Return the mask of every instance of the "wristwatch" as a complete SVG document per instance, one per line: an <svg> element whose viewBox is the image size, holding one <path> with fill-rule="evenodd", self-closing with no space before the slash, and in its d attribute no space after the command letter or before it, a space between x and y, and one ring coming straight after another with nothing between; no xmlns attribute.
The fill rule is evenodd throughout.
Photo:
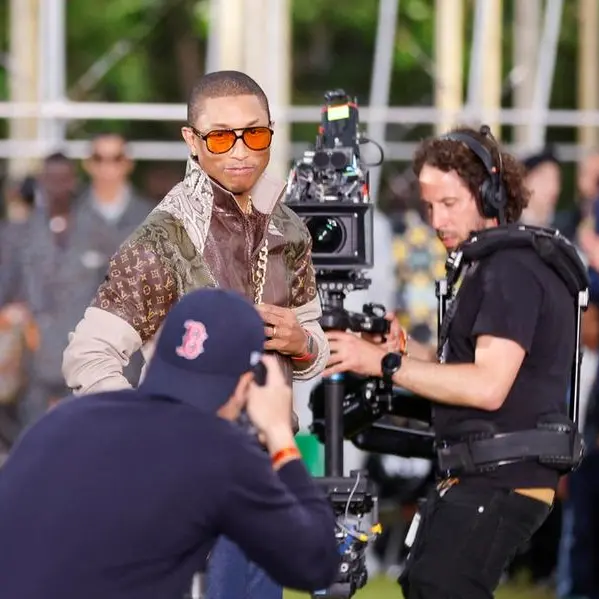
<svg viewBox="0 0 599 599"><path fill-rule="evenodd" d="M382 378L386 385L391 386L393 385L393 374L399 370L401 366L402 362L402 355L399 353L392 352L387 354L381 359Z"/></svg>
<svg viewBox="0 0 599 599"><path fill-rule="evenodd" d="M294 361L303 362L311 361L317 356L317 351L316 344L312 335L307 331L305 331L306 336L307 340L307 352L303 354L296 356L291 357Z"/></svg>

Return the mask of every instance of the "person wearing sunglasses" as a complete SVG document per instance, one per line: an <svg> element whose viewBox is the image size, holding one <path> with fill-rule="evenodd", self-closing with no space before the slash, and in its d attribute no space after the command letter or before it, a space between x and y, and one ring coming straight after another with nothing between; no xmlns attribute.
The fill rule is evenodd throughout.
<svg viewBox="0 0 599 599"><path fill-rule="evenodd" d="M261 87L246 74L235 71L219 71L202 76L192 91L188 104L187 124L181 130L189 151L185 176L166 196L113 256L105 279L73 333L63 356L63 373L68 386L78 395L128 387L122 369L139 349L147 362L153 353L155 337L171 307L189 290L204 287L217 287L235 290L254 302L264 322L266 340L265 349L275 354L288 382L312 379L324 369L329 357L328 343L319 323L322 311L316 288L309 232L299 217L282 202L285 184L266 175L274 132L268 101ZM237 546L222 536L211 554L207 580L207 599L282 599L282 588L243 555Z"/></svg>

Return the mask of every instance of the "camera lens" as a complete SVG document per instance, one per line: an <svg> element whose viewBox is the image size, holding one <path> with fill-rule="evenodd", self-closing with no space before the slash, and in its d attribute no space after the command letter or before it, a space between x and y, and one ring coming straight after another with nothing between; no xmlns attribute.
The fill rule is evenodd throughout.
<svg viewBox="0 0 599 599"><path fill-rule="evenodd" d="M337 252L343 247L344 239L344 226L336 219L322 216L307 218L306 225L313 241L313 253L332 254Z"/></svg>

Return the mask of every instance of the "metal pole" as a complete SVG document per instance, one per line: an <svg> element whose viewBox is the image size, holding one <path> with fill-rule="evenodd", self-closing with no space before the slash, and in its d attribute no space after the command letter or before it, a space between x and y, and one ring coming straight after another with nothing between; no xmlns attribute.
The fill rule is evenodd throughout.
<svg viewBox="0 0 599 599"><path fill-rule="evenodd" d="M219 44L220 22L221 14L218 5L219 0L210 0L209 13L209 20L208 35L206 57L205 72L209 73L217 70L220 62Z"/></svg>
<svg viewBox="0 0 599 599"><path fill-rule="evenodd" d="M244 16L244 0L217 0L218 17L215 21L215 28L216 44L218 44L218 50L216 54L218 58L218 62L213 66L215 70L228 69L243 70Z"/></svg>
<svg viewBox="0 0 599 599"><path fill-rule="evenodd" d="M596 0L578 0L578 11L580 34L578 46L578 108L585 110L597 109L599 105L599 74L597 66L597 59L599 55L599 41L597 37L597 32L599 24L599 5ZM599 134L596 127L584 125L578 129L578 140L583 151L596 147L599 142Z"/></svg>
<svg viewBox="0 0 599 599"><path fill-rule="evenodd" d="M239 68L253 78L264 88L268 77L268 72L271 67L270 60L265 60L265 51L270 38L273 34L273 15L268 13L267 0L244 0L244 11L240 26L242 30L242 61Z"/></svg>
<svg viewBox="0 0 599 599"><path fill-rule="evenodd" d="M501 104L501 89L502 85L501 68L501 24L502 0L477 0L475 8L467 100L466 113L469 120L476 121L485 120L491 127L496 137L500 137L499 127L500 123L492 120L491 115Z"/></svg>
<svg viewBox="0 0 599 599"><path fill-rule="evenodd" d="M436 123L436 134L442 134L456 124L455 119L463 104L463 60L464 38L464 5L463 0L436 0L435 9L435 36L434 63L435 105L443 114L443 118Z"/></svg>
<svg viewBox="0 0 599 599"><path fill-rule="evenodd" d="M491 115L502 106L502 86L503 82L502 71L502 48L501 35L503 24L503 0L484 0L487 4L487 11L485 36L483 50L483 55L485 60L484 73L484 80L481 92L481 120L490 126L496 138L501 140L501 124L499 119L494 119Z"/></svg>
<svg viewBox="0 0 599 599"><path fill-rule="evenodd" d="M514 41L513 56L514 73L517 78L513 90L514 108L530 109L534 92L534 76L538 59L538 53L541 18L541 0L527 0L523 2L513 2L515 14L513 29L513 37ZM530 124L515 127L514 135L517 142L525 147L530 137Z"/></svg>
<svg viewBox="0 0 599 599"><path fill-rule="evenodd" d="M485 37L488 30L488 24L490 13L490 0L476 0L474 18L467 92L466 111L471 114L473 119L479 119L481 116L482 94L482 86L485 61Z"/></svg>
<svg viewBox="0 0 599 599"><path fill-rule="evenodd" d="M286 108L291 102L291 83L292 63L291 50L292 46L291 3L287 0L267 0L267 19L269 23L267 41L264 47L266 53L262 58L263 64L269 65L265 76L266 92L269 99L272 118L275 123L276 134L274 135L269 172L278 178L286 179L289 171L291 155L290 136L290 123L278 120Z"/></svg>
<svg viewBox="0 0 599 599"><path fill-rule="evenodd" d="M10 43L9 82L9 95L11 102L5 103L9 108L3 118L9 118L9 139L18 142L30 142L36 138L37 132L37 114L19 114L19 108L31 102L34 106L38 99L39 52L37 52L38 40L38 0L10 0L9 12L10 28L9 39ZM16 157L9 154L8 172L11 177L17 179L35 170L36 162L28 157ZM0 103L0 112L2 112L2 103Z"/></svg>
<svg viewBox="0 0 599 599"><path fill-rule="evenodd" d="M393 66L394 47L397 24L397 18L399 7L399 0L379 0L379 11L370 95L370 106L384 110L388 108L389 96ZM368 123L368 135L370 139L385 146L386 119L377 121ZM372 168L370 172L370 193L376 203L377 202L382 170L382 166Z"/></svg>
<svg viewBox="0 0 599 599"><path fill-rule="evenodd" d="M66 23L65 0L40 0L40 13L39 40L40 63L45 67L40 71L39 84L39 97L44 101L61 101L65 99L66 91ZM54 118L52 119L42 119L39 124L38 133L39 138L46 142L49 148L58 150L65 138L66 124L63 119Z"/></svg>
<svg viewBox="0 0 599 599"><path fill-rule="evenodd" d="M544 27L539 50L539 59L532 105L532 123L530 141L530 146L534 148L541 148L545 143L548 112L551 96L552 85L558 48L559 35L563 8L563 0L547 0L545 12Z"/></svg>

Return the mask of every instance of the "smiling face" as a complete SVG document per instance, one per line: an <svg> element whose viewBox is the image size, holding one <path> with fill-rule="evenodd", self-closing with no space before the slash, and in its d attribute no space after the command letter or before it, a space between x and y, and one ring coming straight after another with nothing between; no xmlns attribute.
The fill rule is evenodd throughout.
<svg viewBox="0 0 599 599"><path fill-rule="evenodd" d="M268 164L270 157L270 147L263 150L250 150L240 137L230 150L221 154L216 154L209 151L205 140L200 138L199 134L205 135L210 132L222 130L235 130L239 136L244 128L266 127L270 125L267 111L256 95L235 95L215 98L204 98L196 122L190 123L196 131L189 127L184 127L181 132L192 154L197 155L200 166L208 175L226 189L237 195L247 194L254 186Z"/></svg>
<svg viewBox="0 0 599 599"><path fill-rule="evenodd" d="M446 172L424 163L419 175L419 183L421 199L425 206L431 226L435 229L439 238L448 251L452 251L461 243L467 239L472 231L477 231L495 225L495 221L481 216L475 198L468 187L455 170Z"/></svg>

